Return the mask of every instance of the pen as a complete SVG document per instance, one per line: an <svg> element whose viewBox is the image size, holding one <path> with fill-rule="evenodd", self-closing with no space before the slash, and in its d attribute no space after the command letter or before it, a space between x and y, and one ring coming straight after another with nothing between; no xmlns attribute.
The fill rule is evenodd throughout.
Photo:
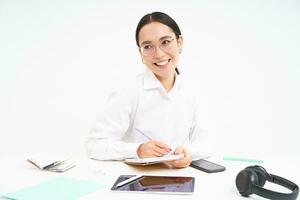
<svg viewBox="0 0 300 200"><path fill-rule="evenodd" d="M151 140L153 139L146 134L137 128L135 128L135 130L144 136L149 140Z"/></svg>
<svg viewBox="0 0 300 200"><path fill-rule="evenodd" d="M123 181L118 183L116 186L117 187L119 187L127 184L134 181L139 179L143 177L145 175L138 175L134 176Z"/></svg>
<svg viewBox="0 0 300 200"><path fill-rule="evenodd" d="M149 141L154 140L142 131L137 128L134 129L145 137L146 137ZM175 147L173 151L170 147L170 150L173 152L169 152L168 155L171 154L173 154L175 150Z"/></svg>
<svg viewBox="0 0 300 200"><path fill-rule="evenodd" d="M59 161L54 161L56 162L51 163L48 165L42 168L43 169L48 169L53 167L60 163Z"/></svg>

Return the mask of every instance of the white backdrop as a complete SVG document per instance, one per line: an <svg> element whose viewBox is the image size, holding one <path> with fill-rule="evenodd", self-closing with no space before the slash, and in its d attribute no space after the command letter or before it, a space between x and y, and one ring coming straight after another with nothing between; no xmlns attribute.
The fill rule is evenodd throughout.
<svg viewBox="0 0 300 200"><path fill-rule="evenodd" d="M164 11L176 20L182 30L185 44L179 67L198 87L197 93L202 97L201 102L204 111L208 114L206 118L210 133L215 136L216 152L231 155L299 154L300 150L300 94L299 90L300 82L300 1L269 1L263 0L241 1L214 1L206 0L184 1L178 0L158 1L110 1L83 0L47 1L21 1L0 0L0 154L43 151L80 153L84 151L84 140L97 114L103 107L107 96L112 89L133 78L144 69L135 44L134 34L137 23L144 14L154 11Z"/></svg>

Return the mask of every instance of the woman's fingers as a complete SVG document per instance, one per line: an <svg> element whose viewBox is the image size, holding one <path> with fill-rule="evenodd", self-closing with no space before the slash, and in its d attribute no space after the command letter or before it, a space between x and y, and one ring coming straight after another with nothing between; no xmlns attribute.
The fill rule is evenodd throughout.
<svg viewBox="0 0 300 200"><path fill-rule="evenodd" d="M138 156L142 158L145 157L160 157L168 153L171 149L169 146L159 141L155 141L153 140L139 146L139 147L137 150Z"/></svg>
<svg viewBox="0 0 300 200"><path fill-rule="evenodd" d="M189 151L183 147L177 147L175 151L175 154L184 153L184 157L183 158L178 160L172 161L166 163L167 165L175 168L183 168L189 166L192 161L192 157Z"/></svg>
<svg viewBox="0 0 300 200"><path fill-rule="evenodd" d="M178 154L185 153L185 151L184 147L180 147L182 146L178 147L177 147L174 153L174 154Z"/></svg>
<svg viewBox="0 0 300 200"><path fill-rule="evenodd" d="M152 142L158 147L162 149L164 149L169 152L170 150L171 152L171 148L167 145L166 144L159 141L153 140Z"/></svg>
<svg viewBox="0 0 300 200"><path fill-rule="evenodd" d="M137 150L139 158L154 157L160 157L170 152L171 150L171 148L167 145L159 141L155 141L153 140L139 146L138 150ZM176 148L174 154L179 154L183 153L184 155L185 156L181 159L173 161L165 162L167 165L176 168L183 168L189 166L192 161L192 157L189 151L185 148L181 146L180 146Z"/></svg>

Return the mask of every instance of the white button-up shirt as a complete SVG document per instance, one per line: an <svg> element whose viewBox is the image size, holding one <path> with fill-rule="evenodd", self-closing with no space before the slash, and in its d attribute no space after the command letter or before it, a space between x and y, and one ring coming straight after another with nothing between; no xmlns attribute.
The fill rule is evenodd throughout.
<svg viewBox="0 0 300 200"><path fill-rule="evenodd" d="M121 160L127 158L134 158L138 157L136 151L140 144L144 143L150 140L158 140L170 146L172 150L179 146L183 146L191 152L193 159L201 157L205 157L212 152L212 148L211 142L208 138L207 131L201 128L200 124L198 107L195 92L190 88L186 88L181 79L181 75L176 75L175 83L172 89L168 93L163 87L160 82L150 70L145 70L147 71L137 76L136 81L127 88L112 93L109 98L106 106L104 110L97 119L97 122L90 132L87 141L88 156L93 159L106 160Z"/></svg>

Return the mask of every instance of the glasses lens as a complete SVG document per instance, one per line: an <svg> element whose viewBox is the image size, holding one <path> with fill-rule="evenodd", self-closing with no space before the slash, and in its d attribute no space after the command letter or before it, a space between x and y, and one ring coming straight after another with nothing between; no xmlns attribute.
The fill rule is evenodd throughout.
<svg viewBox="0 0 300 200"><path fill-rule="evenodd" d="M170 39L166 39L162 41L160 45L160 49L166 52L168 52L170 49L172 45L172 41L175 39L172 38Z"/></svg>
<svg viewBox="0 0 300 200"><path fill-rule="evenodd" d="M140 47L142 54L146 56L153 55L156 50L157 47L155 45L151 44L147 44ZM169 52L172 47L172 43L174 39L172 38L170 39L164 39L164 40L160 42L159 47L162 51L167 52Z"/></svg>
<svg viewBox="0 0 300 200"><path fill-rule="evenodd" d="M141 46L141 48L142 54L146 55L150 55L154 53L154 46L150 44L146 44L148 45Z"/></svg>

